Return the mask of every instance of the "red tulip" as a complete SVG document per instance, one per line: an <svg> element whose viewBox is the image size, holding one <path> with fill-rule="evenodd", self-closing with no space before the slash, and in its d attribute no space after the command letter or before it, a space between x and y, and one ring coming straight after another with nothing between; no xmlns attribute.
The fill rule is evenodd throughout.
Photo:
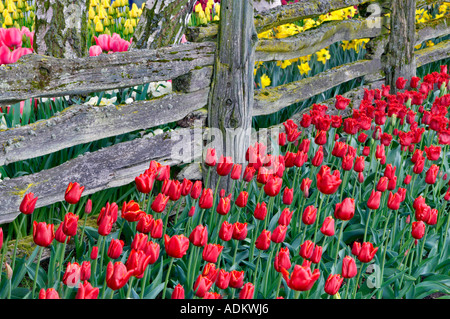
<svg viewBox="0 0 450 319"><path fill-rule="evenodd" d="M135 177L135 182L137 190L142 193L147 194L151 192L153 187L154 179L154 175L142 174L138 175L140 176Z"/></svg>
<svg viewBox="0 0 450 319"><path fill-rule="evenodd" d="M110 260L107 266L106 273L106 283L109 288L113 290L118 290L122 288L127 283L129 279L133 274L135 270L127 270L127 268L122 262L118 261L113 264Z"/></svg>
<svg viewBox="0 0 450 319"><path fill-rule="evenodd" d="M287 205L291 205L293 201L293 188L291 189L287 187L284 189L283 196L283 204Z"/></svg>
<svg viewBox="0 0 450 319"><path fill-rule="evenodd" d="M238 240L244 240L247 236L247 223L243 223L237 222L233 224L233 229L232 238Z"/></svg>
<svg viewBox="0 0 450 319"><path fill-rule="evenodd" d="M234 270L230 272L230 278L229 285L230 287L238 289L242 287L243 286L244 276L244 271L242 271Z"/></svg>
<svg viewBox="0 0 450 319"><path fill-rule="evenodd" d="M276 176L270 175L268 180L266 184L264 186L264 190L267 195L273 197L277 196L279 193L280 192L283 181L282 179Z"/></svg>
<svg viewBox="0 0 450 319"><path fill-rule="evenodd" d="M48 224L44 222L39 222L38 224L35 220L33 223L33 239L35 244L42 247L46 247L50 246L52 242L55 237L54 230L54 225L52 224Z"/></svg>
<svg viewBox="0 0 450 319"><path fill-rule="evenodd" d="M197 297L203 298L208 290L210 289L213 284L213 281L202 275L199 275L196 280L193 288Z"/></svg>
<svg viewBox="0 0 450 319"><path fill-rule="evenodd" d="M74 183L70 182L65 192L65 201L71 204L77 204L80 199L85 187L83 185L82 187L76 182Z"/></svg>
<svg viewBox="0 0 450 319"><path fill-rule="evenodd" d="M80 272L80 281L86 281L90 279L91 273L91 263L88 261L83 261L81 265Z"/></svg>
<svg viewBox="0 0 450 319"><path fill-rule="evenodd" d="M320 166L322 163L324 158L323 147L324 146L320 146L314 156L312 160L311 159L311 164L316 167Z"/></svg>
<svg viewBox="0 0 450 319"><path fill-rule="evenodd" d="M107 253L108 257L112 259L116 259L119 258L123 251L124 244L123 240L116 239L112 239L109 246Z"/></svg>
<svg viewBox="0 0 450 319"><path fill-rule="evenodd" d="M354 215L355 211L355 203L353 198L346 198L341 202L343 203L337 203L335 209L334 214L335 218L345 221L352 219Z"/></svg>
<svg viewBox="0 0 450 319"><path fill-rule="evenodd" d="M386 191L386 190L388 186L389 180L388 178L383 176L379 180L376 187L377 191L382 192Z"/></svg>
<svg viewBox="0 0 450 319"><path fill-rule="evenodd" d="M207 150L205 161L205 164L208 166L215 166L217 160L216 153L215 149L210 149L212 148L208 149Z"/></svg>
<svg viewBox="0 0 450 319"><path fill-rule="evenodd" d="M401 90L405 88L405 86L408 81L408 80L402 77L399 77L396 81L396 85L397 89Z"/></svg>
<svg viewBox="0 0 450 319"><path fill-rule="evenodd" d="M363 156L359 156L355 158L354 168L355 172L363 172L365 167L365 157Z"/></svg>
<svg viewBox="0 0 450 319"><path fill-rule="evenodd" d="M316 135L315 139L315 143L318 145L322 145L326 144L327 140L327 132L322 130L319 130Z"/></svg>
<svg viewBox="0 0 450 319"><path fill-rule="evenodd" d="M323 250L322 246L316 245L314 249L313 253L310 259L312 263L318 264L320 261L322 256L322 252Z"/></svg>
<svg viewBox="0 0 450 319"><path fill-rule="evenodd" d="M242 165L240 164L234 164L233 169L232 167L231 175L230 175L232 179L236 180L240 179L242 170Z"/></svg>
<svg viewBox="0 0 450 319"><path fill-rule="evenodd" d="M345 256L347 257L344 257L342 265L342 276L345 278L352 278L356 276L357 274L357 268L355 260L350 256Z"/></svg>
<svg viewBox="0 0 450 319"><path fill-rule="evenodd" d="M244 191L242 191L238 196L235 202L236 205L241 208L246 206L247 205L248 197L248 192Z"/></svg>
<svg viewBox="0 0 450 319"><path fill-rule="evenodd" d="M278 223L279 225L283 225L288 226L290 223L293 215L293 211L290 211L289 208L285 208L281 213L279 219L278 218Z"/></svg>
<svg viewBox="0 0 450 319"><path fill-rule="evenodd" d="M294 290L299 291L307 291L311 289L319 277L320 273L319 269L315 269L313 273L308 265L303 266L299 265L295 265L292 273L290 274L286 269L282 268L281 271L286 282L289 287Z"/></svg>
<svg viewBox="0 0 450 319"><path fill-rule="evenodd" d="M303 213L302 218L302 222L306 225L311 225L315 223L317 212L317 208L314 207L314 205L307 206Z"/></svg>
<svg viewBox="0 0 450 319"><path fill-rule="evenodd" d="M330 274L327 279L325 283L324 290L327 294L332 295L336 295L339 290L342 284L344 278L339 275L341 274L336 274L334 275Z"/></svg>
<svg viewBox="0 0 450 319"><path fill-rule="evenodd" d="M189 236L189 240L193 245L198 247L202 247L206 245L208 240L208 231L206 226L201 225L197 225L193 230Z"/></svg>
<svg viewBox="0 0 450 319"><path fill-rule="evenodd" d="M287 141L287 137L286 133L282 132L280 134L279 132L278 144L279 146L283 146L286 145Z"/></svg>
<svg viewBox="0 0 450 319"><path fill-rule="evenodd" d="M399 194L397 193L394 194L391 192L390 191L387 204L388 208L392 209L393 210L398 210L400 206L401 200L401 198Z"/></svg>
<svg viewBox="0 0 450 319"><path fill-rule="evenodd" d="M58 242L62 243L69 242L71 237L70 236L66 236L63 231L64 223L65 222L61 222L55 233L55 238Z"/></svg>
<svg viewBox="0 0 450 319"><path fill-rule="evenodd" d="M84 282L79 284L78 287L77 293L75 297L75 299L97 299L98 297L99 292L99 288L97 287L94 288L88 281L84 281Z"/></svg>
<svg viewBox="0 0 450 319"><path fill-rule="evenodd" d="M422 221L417 221L412 223L412 229L411 233L412 237L418 240L423 238L423 237L425 233L425 223Z"/></svg>
<svg viewBox="0 0 450 319"><path fill-rule="evenodd" d="M439 170L439 166L438 166L434 164L426 171L425 182L428 184L435 184L436 180Z"/></svg>
<svg viewBox="0 0 450 319"><path fill-rule="evenodd" d="M195 199L199 198L202 192L202 181L195 181L192 187L190 194L191 198Z"/></svg>
<svg viewBox="0 0 450 319"><path fill-rule="evenodd" d="M146 268L150 262L151 256L148 256L143 250L139 250L131 249L131 251L126 262L126 266L128 271L133 271L133 276L139 279L141 279L144 275Z"/></svg>
<svg viewBox="0 0 450 319"><path fill-rule="evenodd" d="M23 214L28 215L32 214L34 211L36 202L37 202L38 197L35 197L34 199L34 193L29 193L25 195L20 205L19 209Z"/></svg>
<svg viewBox="0 0 450 319"><path fill-rule="evenodd" d="M203 260L204 260L211 263L216 263L218 258L224 247L218 244L206 244L203 250L202 256Z"/></svg>
<svg viewBox="0 0 450 319"><path fill-rule="evenodd" d="M441 147L439 146L435 146L431 145L430 147L425 146L424 149L428 159L431 161L435 161L439 159L441 152Z"/></svg>
<svg viewBox="0 0 450 319"><path fill-rule="evenodd" d="M267 209L265 201L260 204L261 203L257 203L254 212L254 217L259 220L264 220L267 214Z"/></svg>
<svg viewBox="0 0 450 319"><path fill-rule="evenodd" d="M153 216L150 214L143 214L141 218L139 220L136 226L136 230L141 233L146 234L150 233L151 230L153 225Z"/></svg>
<svg viewBox="0 0 450 319"><path fill-rule="evenodd" d="M227 176L231 171L233 167L233 162L231 157L225 157L222 155L219 160L217 167L217 174L221 176Z"/></svg>
<svg viewBox="0 0 450 319"><path fill-rule="evenodd" d="M358 242L354 242L352 248L351 253L356 256L358 256L360 251L361 251L361 243Z"/></svg>
<svg viewBox="0 0 450 319"><path fill-rule="evenodd" d="M76 286L80 280L80 275L81 269L80 265L76 262L73 263L69 262L66 267L66 270L63 276L62 281L63 283L69 287L76 287Z"/></svg>
<svg viewBox="0 0 450 319"><path fill-rule="evenodd" d="M202 272L202 275L206 277L214 283L217 279L219 273L219 269L216 269L216 267L214 263L207 263L204 268Z"/></svg>
<svg viewBox="0 0 450 319"><path fill-rule="evenodd" d="M189 239L183 235L175 235L171 237L166 234L165 234L164 238L165 244L165 248L166 252L170 257L177 258L182 258L186 253L189 247Z"/></svg>
<svg viewBox="0 0 450 319"><path fill-rule="evenodd" d="M300 188L303 193L305 198L308 198L309 196L309 189L311 185L312 181L312 180L308 178L304 178L301 183Z"/></svg>
<svg viewBox="0 0 450 319"><path fill-rule="evenodd" d="M340 174L338 170L335 170L332 175L330 172L330 168L329 167L324 165L320 169L318 174L316 175L317 179L317 187L318 189L321 193L331 195L329 194L334 194L337 190L342 182L340 178Z"/></svg>
<svg viewBox="0 0 450 319"><path fill-rule="evenodd" d="M372 191L367 203L368 208L372 209L373 210L377 210L380 206L381 197L382 193L379 191L372 190Z"/></svg>
<svg viewBox="0 0 450 319"><path fill-rule="evenodd" d="M219 231L219 238L223 240L223 241L227 241L231 240L233 233L234 225L229 223L226 221L224 221Z"/></svg>
<svg viewBox="0 0 450 319"><path fill-rule="evenodd" d="M256 172L256 170L255 168L251 166L247 166L244 171L243 178L246 182L250 182L253 178Z"/></svg>
<svg viewBox="0 0 450 319"><path fill-rule="evenodd" d="M208 209L212 207L213 205L213 193L211 188L204 188L201 196L199 200L199 206L203 209Z"/></svg>
<svg viewBox="0 0 450 319"><path fill-rule="evenodd" d="M179 200L181 196L182 186L182 184L177 180L168 180L167 184L166 195L169 196L170 200L175 201Z"/></svg>
<svg viewBox="0 0 450 319"><path fill-rule="evenodd" d="M116 203L109 204L109 202L107 202L105 207L102 208L97 219L98 231L99 235L106 236L111 232L113 224L117 221L118 211L118 207Z"/></svg>
<svg viewBox="0 0 450 319"><path fill-rule="evenodd" d="M90 258L92 260L93 260L97 259L98 255L98 246L93 246L91 251Z"/></svg>
<svg viewBox="0 0 450 319"><path fill-rule="evenodd" d="M165 196L163 193L159 193L152 202L151 207L154 212L159 213L163 212L169 200L169 196Z"/></svg>
<svg viewBox="0 0 450 319"><path fill-rule="evenodd" d="M360 262L366 263L370 262L373 258L378 250L378 247L374 248L372 243L368 242L364 242L361 247L361 248L357 257Z"/></svg>
<svg viewBox="0 0 450 319"><path fill-rule="evenodd" d="M239 294L239 299L253 299L254 291L255 288L253 284L251 283L246 283L243 287Z"/></svg>
<svg viewBox="0 0 450 319"><path fill-rule="evenodd" d="M148 235L141 233L136 233L131 244L131 249L140 250L144 248L148 240Z"/></svg>
<svg viewBox="0 0 450 319"><path fill-rule="evenodd" d="M299 251L300 256L304 258L305 259L310 259L313 253L315 245L311 240L307 240L301 245L300 252Z"/></svg>
<svg viewBox="0 0 450 319"><path fill-rule="evenodd" d="M256 240L255 245L256 248L260 250L266 250L270 247L271 237L271 232L267 230L263 230Z"/></svg>
<svg viewBox="0 0 450 319"><path fill-rule="evenodd" d="M335 233L335 222L332 216L329 216L325 218L321 228L320 229L321 232L326 236L333 236Z"/></svg>
<svg viewBox="0 0 450 319"><path fill-rule="evenodd" d="M291 264L289 252L289 250L286 246L286 248L281 248L277 255L275 257L274 263L274 267L277 272L281 272L281 269L289 269L291 268Z"/></svg>
<svg viewBox="0 0 450 319"><path fill-rule="evenodd" d="M351 100L342 96L343 95L338 95L334 98L336 98L336 102L335 105L336 109L340 110L344 110L349 104Z"/></svg>
<svg viewBox="0 0 450 319"><path fill-rule="evenodd" d="M287 230L287 226L283 225L278 225L273 231L271 236L271 240L275 243L280 243L284 241L286 234Z"/></svg>
<svg viewBox="0 0 450 319"><path fill-rule="evenodd" d="M186 196L190 194L191 191L193 186L193 182L185 178L184 178L182 183L181 184L181 194L182 196Z"/></svg>
<svg viewBox="0 0 450 319"><path fill-rule="evenodd" d="M182 285L181 284L177 284L174 289L172 293L171 299L185 299L185 291Z"/></svg>
<svg viewBox="0 0 450 319"><path fill-rule="evenodd" d="M220 269L218 275L218 277L215 283L218 288L222 289L226 289L228 288L231 276L231 274L230 272L226 272L224 269Z"/></svg>
<svg viewBox="0 0 450 319"><path fill-rule="evenodd" d="M153 219L153 224L152 222L151 230L150 234L153 239L157 239L162 237L163 225L162 219Z"/></svg>
<svg viewBox="0 0 450 319"><path fill-rule="evenodd" d="M60 299L58 292L53 288L49 288L46 290L43 288L42 288L39 293L39 299Z"/></svg>
<svg viewBox="0 0 450 319"><path fill-rule="evenodd" d="M404 181L403 181L405 185L411 184L410 183L412 179L412 176L410 175L406 175Z"/></svg>

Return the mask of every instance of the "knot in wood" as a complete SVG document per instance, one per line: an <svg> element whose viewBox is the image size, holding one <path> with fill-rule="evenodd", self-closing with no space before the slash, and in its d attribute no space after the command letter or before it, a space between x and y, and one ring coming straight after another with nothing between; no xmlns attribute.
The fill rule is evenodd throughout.
<svg viewBox="0 0 450 319"><path fill-rule="evenodd" d="M229 106L230 106L234 103L233 102L229 97L226 101L226 105Z"/></svg>

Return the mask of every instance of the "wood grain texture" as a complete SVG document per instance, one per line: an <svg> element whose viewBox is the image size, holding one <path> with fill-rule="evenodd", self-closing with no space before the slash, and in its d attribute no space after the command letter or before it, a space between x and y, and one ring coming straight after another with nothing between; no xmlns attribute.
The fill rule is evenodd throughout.
<svg viewBox="0 0 450 319"><path fill-rule="evenodd" d="M206 43L196 44L192 43L152 50L143 50L105 54L95 57L68 59L59 59L46 56L31 54L23 56L19 61L13 64L0 66L0 105L6 105L34 97L54 97L75 94L83 94L120 88L130 87L152 82L172 79L201 67L213 65L214 55L216 45L212 43Z"/></svg>
<svg viewBox="0 0 450 319"><path fill-rule="evenodd" d="M342 65L320 73L313 77L303 79L298 81L275 87L269 87L255 91L255 100L253 116L271 114L297 102L303 101L311 97L326 91L338 85L365 75L373 73L379 69L381 65L379 60L362 60L355 62Z"/></svg>
<svg viewBox="0 0 450 319"><path fill-rule="evenodd" d="M184 162L189 163L195 160L200 161L201 157L201 149L194 143L195 129L180 129L169 133L165 133L154 136L148 136L130 141L121 143L90 153L79 156L56 167L33 174L1 181L0 186L0 224L7 223L13 220L18 216L20 203L26 193L32 192L39 197L35 207L43 207L64 200L64 192L70 182L77 182L86 187L82 195L85 196L106 189L126 185L133 182L135 177L144 172L148 167L151 160L155 160L164 165L178 165ZM179 154L178 150L184 150L183 154Z"/></svg>
<svg viewBox="0 0 450 319"><path fill-rule="evenodd" d="M10 129L0 132L0 165L5 165L14 162L49 154L69 147L135 131L149 128L181 120L190 113L207 105L209 86L196 92L185 94L172 93L157 99L146 101L136 101L130 104L101 106L83 105L76 105L68 108L54 117L28 125Z"/></svg>

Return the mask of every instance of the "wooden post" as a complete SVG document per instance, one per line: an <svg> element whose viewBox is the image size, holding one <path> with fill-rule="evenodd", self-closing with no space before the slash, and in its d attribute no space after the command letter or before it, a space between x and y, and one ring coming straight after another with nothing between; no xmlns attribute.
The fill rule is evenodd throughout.
<svg viewBox="0 0 450 319"><path fill-rule="evenodd" d="M58 58L68 58L85 57L88 53L87 43L88 31L88 11L90 4L90 0L36 0L35 34L34 49L38 54L48 55Z"/></svg>
<svg viewBox="0 0 450 319"><path fill-rule="evenodd" d="M131 45L131 49L154 49L179 43L188 22L189 15L193 10L196 0L148 0L145 4L144 9L133 35L133 41Z"/></svg>
<svg viewBox="0 0 450 319"><path fill-rule="evenodd" d="M208 125L215 137L214 144L218 155L231 156L234 163L245 164L245 153L250 144L254 90L254 78L255 50L258 39L254 22L253 0L222 0L221 5L220 20L218 38L218 48L216 52L213 79L208 105ZM220 187L229 190L231 180L222 178ZM218 176L213 169L210 186L215 187ZM207 169L203 169L205 177Z"/></svg>
<svg viewBox="0 0 450 319"><path fill-rule="evenodd" d="M416 63L414 53L414 49L416 37L415 10L416 12L416 0L391 0L390 28L390 33L386 49L382 57L386 79L386 84L391 86L391 94L397 93L396 81L399 76L409 80L411 77L416 75Z"/></svg>

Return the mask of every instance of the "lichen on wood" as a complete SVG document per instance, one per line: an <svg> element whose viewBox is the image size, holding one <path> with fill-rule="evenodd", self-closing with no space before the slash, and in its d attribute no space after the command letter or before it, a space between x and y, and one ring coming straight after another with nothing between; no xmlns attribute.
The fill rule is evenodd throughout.
<svg viewBox="0 0 450 319"><path fill-rule="evenodd" d="M58 58L71 58L87 56L88 50L87 46L88 40L88 9L90 4L90 0L36 0L35 35L34 50L39 54L47 55Z"/></svg>
<svg viewBox="0 0 450 319"><path fill-rule="evenodd" d="M131 44L131 50L136 49L154 49L179 43L187 25L189 15L192 11L196 0L147 0L144 7L143 12L137 25L133 37L133 41Z"/></svg>

